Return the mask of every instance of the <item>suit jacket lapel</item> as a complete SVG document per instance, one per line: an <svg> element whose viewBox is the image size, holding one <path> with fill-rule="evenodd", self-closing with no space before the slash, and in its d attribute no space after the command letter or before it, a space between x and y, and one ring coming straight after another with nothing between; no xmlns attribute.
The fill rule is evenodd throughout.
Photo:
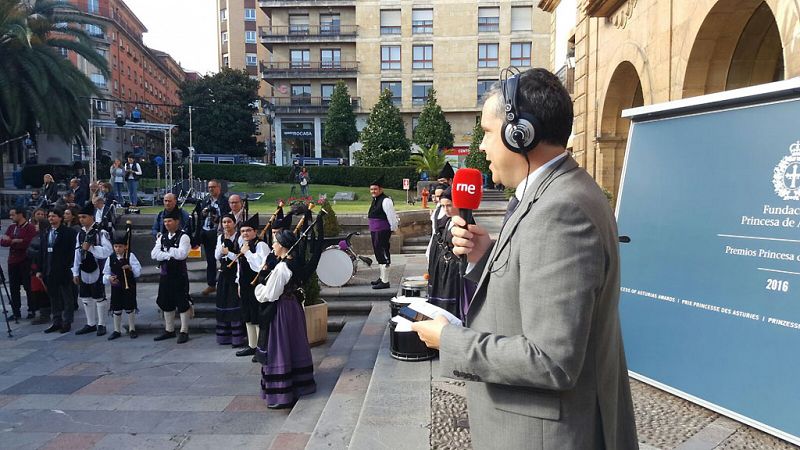
<svg viewBox="0 0 800 450"><path fill-rule="evenodd" d="M529 209L534 200L537 189L544 178L550 175L552 168L550 167L531 181L523 197L517 207L506 223L493 247L473 296L469 304L468 311L468 316L477 311L479 305L486 297L485 292L490 276L490 272L492 269L492 263L495 259L498 253L511 237L512 232L523 216L525 210ZM577 162L568 154L565 161L553 172L553 177L557 177L562 173L572 170L577 166Z"/></svg>

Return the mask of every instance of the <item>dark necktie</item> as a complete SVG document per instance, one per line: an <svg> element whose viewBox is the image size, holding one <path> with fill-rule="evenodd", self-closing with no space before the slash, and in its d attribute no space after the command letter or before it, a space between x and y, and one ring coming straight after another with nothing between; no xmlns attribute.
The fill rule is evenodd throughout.
<svg viewBox="0 0 800 450"><path fill-rule="evenodd" d="M519 200L515 197L517 196L512 196L507 206L507 210L504 217L503 224L504 225L511 216L516 209L519 203Z"/></svg>

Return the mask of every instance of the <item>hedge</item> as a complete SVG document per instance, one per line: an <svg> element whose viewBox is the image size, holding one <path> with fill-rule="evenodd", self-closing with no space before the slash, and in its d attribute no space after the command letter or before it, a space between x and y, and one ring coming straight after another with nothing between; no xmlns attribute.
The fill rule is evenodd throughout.
<svg viewBox="0 0 800 450"><path fill-rule="evenodd" d="M312 185L317 184L348 186L366 186L375 179L383 177L384 187L396 189L402 189L402 178L410 178L412 187L418 180L418 175L414 167L371 167L349 166L307 166ZM194 164L194 176L203 179L209 179L214 178L223 180L256 183L270 182L281 183L295 182L291 177L291 167L275 166L203 164Z"/></svg>

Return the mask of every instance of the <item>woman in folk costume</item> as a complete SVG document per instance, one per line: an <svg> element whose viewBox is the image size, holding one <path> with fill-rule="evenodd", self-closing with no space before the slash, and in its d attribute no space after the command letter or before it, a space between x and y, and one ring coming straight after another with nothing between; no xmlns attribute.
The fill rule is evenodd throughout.
<svg viewBox="0 0 800 450"><path fill-rule="evenodd" d="M245 323L247 335L247 347L237 352L235 356L253 356L252 362L256 362L255 356L258 340L258 323L260 306L255 296L255 286L251 283L263 266L269 253L269 246L257 237L257 230L260 218L257 213L240 224L241 243L238 259L239 263L236 282L241 303L242 319Z"/></svg>
<svg viewBox="0 0 800 450"><path fill-rule="evenodd" d="M273 250L279 261L270 274L265 285L260 285L257 289L257 297L260 302L271 303L275 313L269 325L264 345L266 350L266 361L262 367L262 396L270 409L279 409L292 407L299 397L316 391L316 386L313 376L313 362L307 336L305 317L298 294L302 295L301 287L314 273L321 254L323 236L322 221L318 218L313 240L306 239L307 232L300 236L310 244L311 255L308 261L304 262L304 253L297 251L298 238L290 230L283 230L275 234ZM307 227L311 233L312 224Z"/></svg>
<svg viewBox="0 0 800 450"><path fill-rule="evenodd" d="M428 290L430 291L432 283L432 278L439 256L439 248L438 243L441 239L441 236L449 218L446 213L446 209L441 203L440 199L447 186L440 184L433 189L437 204L431 215L431 238L426 249L426 256L428 263L427 273L429 274L428 283Z"/></svg>
<svg viewBox="0 0 800 450"><path fill-rule="evenodd" d="M453 253L452 236L451 232L452 224L450 218L459 214L459 210L452 205L452 189L448 188L440 195L440 204L446 214L444 219L437 220L437 227L435 249L430 253L436 257L431 259L429 270L429 279L428 302L447 310L457 317L461 317L461 298L463 294L460 260Z"/></svg>
<svg viewBox="0 0 800 450"><path fill-rule="evenodd" d="M239 252L239 233L237 229L235 217L230 213L223 216L221 220L222 230L218 237L215 252L215 257L220 263L219 275L217 280L216 303L216 335L217 343L221 345L231 345L235 348L243 347L247 343L246 330L242 316L241 301L239 297L236 282L239 261L236 256Z"/></svg>

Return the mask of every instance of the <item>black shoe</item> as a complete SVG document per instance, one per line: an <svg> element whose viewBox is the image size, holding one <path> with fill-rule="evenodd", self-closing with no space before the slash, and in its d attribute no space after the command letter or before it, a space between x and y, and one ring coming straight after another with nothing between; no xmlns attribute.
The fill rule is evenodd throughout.
<svg viewBox="0 0 800 450"><path fill-rule="evenodd" d="M132 339L136 339L138 336L138 334L136 330L130 330L129 333L130 338Z"/></svg>
<svg viewBox="0 0 800 450"><path fill-rule="evenodd" d="M98 324L96 334L97 336L101 336L105 335L107 331L105 326L99 325Z"/></svg>
<svg viewBox="0 0 800 450"><path fill-rule="evenodd" d="M21 313L13 313L10 315L8 315L8 320L10 321L14 320L12 321L18 322L18 321L21 317Z"/></svg>
<svg viewBox="0 0 800 450"><path fill-rule="evenodd" d="M182 344L188 342L189 338L188 333L180 332L178 335L177 343L180 344Z"/></svg>
<svg viewBox="0 0 800 450"><path fill-rule="evenodd" d="M44 330L44 333L52 333L58 331L60 331L61 327L61 324L59 324L53 323L51 326Z"/></svg>
<svg viewBox="0 0 800 450"><path fill-rule="evenodd" d="M377 278L379 279L370 282L371 285L374 286L378 284L382 283L382 282L381 278Z"/></svg>
<svg viewBox="0 0 800 450"><path fill-rule="evenodd" d="M160 341L168 339L175 338L176 336L175 332L173 331L169 332L165 332L158 336L154 338L154 341Z"/></svg>
<svg viewBox="0 0 800 450"><path fill-rule="evenodd" d="M372 289L378 290L379 289L386 289L390 288L390 284L388 282L384 283L385 282L380 282L372 286Z"/></svg>
<svg viewBox="0 0 800 450"><path fill-rule="evenodd" d="M60 333L63 334L68 333L71 329L71 323L65 323L61 326L60 331Z"/></svg>
<svg viewBox="0 0 800 450"><path fill-rule="evenodd" d="M33 325L37 325L50 323L50 318L48 317L44 317L44 316L32 320L31 324Z"/></svg>
<svg viewBox="0 0 800 450"><path fill-rule="evenodd" d="M247 347L243 349L236 352L235 355L238 357L243 357L248 356L255 355L257 349L253 348Z"/></svg>
<svg viewBox="0 0 800 450"><path fill-rule="evenodd" d="M260 362L259 361L257 355L253 355L252 359L251 357L251 362L256 363Z"/></svg>
<svg viewBox="0 0 800 450"><path fill-rule="evenodd" d="M94 326L84 325L81 329L75 332L76 335L80 335L87 334L92 332L96 332L98 330L97 326Z"/></svg>
<svg viewBox="0 0 800 450"><path fill-rule="evenodd" d="M27 316L26 315L26 319L31 320L31 319L35 319L36 315L35 312L29 312Z"/></svg>
<svg viewBox="0 0 800 450"><path fill-rule="evenodd" d="M287 409L291 408L295 405L296 401L295 402L279 404L269 404L268 403L267 408L272 409Z"/></svg>
<svg viewBox="0 0 800 450"><path fill-rule="evenodd" d="M121 333L116 331L115 331L111 333L108 338L109 341L114 340L120 337L121 337Z"/></svg>

